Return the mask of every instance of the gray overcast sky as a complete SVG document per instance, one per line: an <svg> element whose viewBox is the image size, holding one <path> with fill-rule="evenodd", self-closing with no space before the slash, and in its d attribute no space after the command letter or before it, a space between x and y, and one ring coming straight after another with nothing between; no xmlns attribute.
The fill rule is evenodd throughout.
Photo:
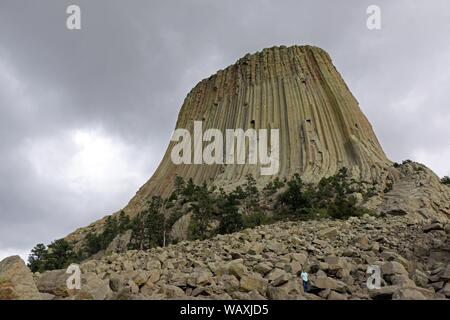
<svg viewBox="0 0 450 320"><path fill-rule="evenodd" d="M0 0L0 257L19 253L24 257L37 242L47 243L124 206L142 184L149 178L162 157L173 129L179 109L185 96L198 81L233 63L244 54L275 45L310 44L319 46L328 51L373 126L388 156L396 162L409 158L425 163L441 176L450 174L450 0L388 0L303 1L299 0L188 0L168 1ZM66 30L66 7L74 3L81 7L82 31ZM382 30L370 32L366 27L366 9L372 3L381 7Z"/></svg>

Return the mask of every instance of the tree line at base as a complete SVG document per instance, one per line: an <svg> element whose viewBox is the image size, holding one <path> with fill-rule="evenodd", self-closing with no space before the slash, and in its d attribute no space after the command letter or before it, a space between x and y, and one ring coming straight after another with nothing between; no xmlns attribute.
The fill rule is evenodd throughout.
<svg viewBox="0 0 450 320"><path fill-rule="evenodd" d="M127 249L134 250L147 250L153 247L167 245L176 241L170 237L172 226L185 214L180 208L188 206L191 217L187 236L189 240L207 239L219 234L233 233L245 229L282 220L313 219L328 218L344 219L348 217L361 215L369 212L357 204L357 200L352 194L359 193L368 198L375 192L375 186L364 192L359 183L349 177L347 168L343 168L333 176L321 179L318 184L306 184L297 173L290 180L275 178L260 191L253 176L248 175L244 184L229 192L224 191L224 189L204 184L196 185L191 178L186 182L180 176L175 178L173 193L168 198L152 197L141 212L131 219L123 211L117 216L108 216L101 233L88 233L84 240L82 249L75 251L72 245L64 239L56 240L49 245L39 244L33 248L29 257L28 265L33 272L65 268L72 263L82 261L107 248L113 239L131 229L131 239Z"/></svg>

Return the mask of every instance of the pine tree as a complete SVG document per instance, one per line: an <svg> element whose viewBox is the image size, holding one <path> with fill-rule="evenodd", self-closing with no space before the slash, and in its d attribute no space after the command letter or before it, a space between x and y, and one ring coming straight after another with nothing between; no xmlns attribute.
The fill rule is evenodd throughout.
<svg viewBox="0 0 450 320"><path fill-rule="evenodd" d="M167 201L155 196L147 204L147 208L135 217L131 222L132 235L129 247L130 249L141 250L145 250L157 246L161 246L165 245L166 221L164 212Z"/></svg>
<svg viewBox="0 0 450 320"><path fill-rule="evenodd" d="M190 178L187 183L182 193L188 201L192 201L194 195L196 191L196 186L193 182L192 178Z"/></svg>
<svg viewBox="0 0 450 320"><path fill-rule="evenodd" d="M72 263L76 261L76 254L74 253L72 245L62 238L53 242L48 246L48 250L46 262L45 267L46 270L63 269Z"/></svg>
<svg viewBox="0 0 450 320"><path fill-rule="evenodd" d="M119 232L119 228L118 223L116 218L112 216L108 216L106 220L105 226L100 238L101 246L102 249L105 249L118 234Z"/></svg>
<svg viewBox="0 0 450 320"><path fill-rule="evenodd" d="M276 178L268 183L263 189L263 191L266 196L270 196L276 193L280 188L284 187L285 184L278 178L280 177L276 177Z"/></svg>
<svg viewBox="0 0 450 320"><path fill-rule="evenodd" d="M214 212L214 200L210 191L205 183L203 185L196 188L193 197L196 202L192 203L193 215L192 220L190 226L190 238L195 239L204 239L209 238L212 234L211 230L209 230L209 225Z"/></svg>
<svg viewBox="0 0 450 320"><path fill-rule="evenodd" d="M347 198L339 196L331 203L330 203L327 209L330 216L334 218L339 219L347 218L351 216L359 216L363 214L365 210L356 206L357 201L355 197L351 196Z"/></svg>
<svg viewBox="0 0 450 320"><path fill-rule="evenodd" d="M279 197L279 202L283 205L287 207L291 213L295 214L304 213L306 208L307 209L311 208L311 200L309 196L303 192L305 185L302 180L299 174L296 173L287 183L287 188Z"/></svg>
<svg viewBox="0 0 450 320"><path fill-rule="evenodd" d="M185 189L186 185L186 184L183 178L177 175L175 178L174 183L175 192L177 195L181 195Z"/></svg>
<svg viewBox="0 0 450 320"><path fill-rule="evenodd" d="M243 188L241 186L237 186L232 192L233 196L238 200L242 200L246 198L247 195Z"/></svg>
<svg viewBox="0 0 450 320"><path fill-rule="evenodd" d="M144 248L145 236L146 229L145 228L145 220L144 222L146 212L144 211L143 211L133 218L131 222L131 226L132 234L129 246L129 249L138 250L143 250Z"/></svg>
<svg viewBox="0 0 450 320"><path fill-rule="evenodd" d="M250 174L246 176L247 181L244 187L244 189L245 197L243 202L245 214L249 215L250 214L261 211L259 204L260 199L259 190L258 190L256 181L253 176Z"/></svg>
<svg viewBox="0 0 450 320"><path fill-rule="evenodd" d="M41 272L45 271L47 255L47 249L45 245L43 244L38 244L31 250L31 254L29 255L28 262L28 266L32 272Z"/></svg>
<svg viewBox="0 0 450 320"><path fill-rule="evenodd" d="M236 232L242 229L243 223L242 217L238 210L238 205L239 203L236 198L234 194L230 194L225 196L222 204L221 205L221 212L220 216L221 216L220 224L218 230L219 233L224 234Z"/></svg>
<svg viewBox="0 0 450 320"><path fill-rule="evenodd" d="M95 234L91 232L89 232L86 236L84 244L84 250L86 253L85 257L88 257L102 250L102 245L100 237Z"/></svg>
<svg viewBox="0 0 450 320"><path fill-rule="evenodd" d="M131 223L129 216L125 214L126 213L122 210L119 215L118 227L118 231L119 233L123 233L130 228L130 221Z"/></svg>
<svg viewBox="0 0 450 320"><path fill-rule="evenodd" d="M157 246L162 246L164 243L164 233L165 219L162 210L164 203L160 197L153 197L148 210L146 214L145 223L145 237L144 246L146 249L151 248Z"/></svg>

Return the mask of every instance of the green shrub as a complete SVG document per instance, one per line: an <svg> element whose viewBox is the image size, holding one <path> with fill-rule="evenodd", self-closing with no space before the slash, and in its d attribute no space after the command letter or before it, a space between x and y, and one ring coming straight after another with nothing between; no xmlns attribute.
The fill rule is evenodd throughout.
<svg viewBox="0 0 450 320"><path fill-rule="evenodd" d="M356 206L356 198L352 196L347 197L336 197L336 199L328 205L327 210L329 215L334 218L339 219L344 219L353 216L358 216L362 215L363 210Z"/></svg>
<svg viewBox="0 0 450 320"><path fill-rule="evenodd" d="M103 243L98 235L94 234L90 232L91 233L88 233L85 239L84 246L83 258L86 257L86 258L102 250Z"/></svg>
<svg viewBox="0 0 450 320"><path fill-rule="evenodd" d="M386 185L385 190L384 188L383 192L386 193L390 192L393 188L394 185L393 182L387 182Z"/></svg>
<svg viewBox="0 0 450 320"><path fill-rule="evenodd" d="M303 208L311 208L312 205L311 200L307 193L304 192L305 185L301 179L299 174L295 174L292 179L287 182L287 188L284 192L279 195L278 200L281 205L287 207L288 211L293 214L301 214Z"/></svg>
<svg viewBox="0 0 450 320"><path fill-rule="evenodd" d="M185 189L186 185L186 184L183 178L177 175L175 178L174 184L175 194L179 195L182 194Z"/></svg>
<svg viewBox="0 0 450 320"><path fill-rule="evenodd" d="M378 194L377 189L375 185L374 185L368 189L366 193L363 194L364 199L366 200L372 197L377 195Z"/></svg>
<svg viewBox="0 0 450 320"><path fill-rule="evenodd" d="M98 234L95 234L91 232L85 237L83 250L80 254L81 258L86 258L98 252L107 248L108 246L116 236L123 233L128 230L132 227L132 223L129 218L124 211L121 211L118 218L114 216L109 216L106 218L105 225L102 232Z"/></svg>
<svg viewBox="0 0 450 320"><path fill-rule="evenodd" d="M295 174L292 179L287 182L287 188L280 196L278 200L281 205L287 207L287 210L281 212L283 216L290 217L295 217L301 219L314 219L326 217L341 219L351 216L360 215L364 210L357 206L357 199L352 195L356 190L352 187L355 183L349 176L347 168L341 168L337 174L326 178L322 178L316 186L304 184L299 175Z"/></svg>
<svg viewBox="0 0 450 320"><path fill-rule="evenodd" d="M256 212L245 217L244 215L242 218L243 222L243 229L246 228L253 228L257 226L268 224L269 224L275 221L276 220L272 217L262 212Z"/></svg>
<svg viewBox="0 0 450 320"><path fill-rule="evenodd" d="M263 192L266 196L270 196L276 193L277 191L285 186L285 183L281 181L277 176L275 179L271 181L263 188Z"/></svg>
<svg viewBox="0 0 450 320"><path fill-rule="evenodd" d="M445 176L441 179L441 183L448 185L450 185L450 178L449 176Z"/></svg>
<svg viewBox="0 0 450 320"><path fill-rule="evenodd" d="M193 182L192 178L190 178L184 188L181 193L186 199L188 201L192 201L193 199L194 193L195 193L197 188L195 184Z"/></svg>
<svg viewBox="0 0 450 320"><path fill-rule="evenodd" d="M130 229L131 225L131 221L128 215L127 216L123 210L122 210L119 215L118 222L118 232L121 233L122 233Z"/></svg>
<svg viewBox="0 0 450 320"><path fill-rule="evenodd" d="M404 165L408 164L412 164L414 162L412 160L408 159L405 160L401 163Z"/></svg>

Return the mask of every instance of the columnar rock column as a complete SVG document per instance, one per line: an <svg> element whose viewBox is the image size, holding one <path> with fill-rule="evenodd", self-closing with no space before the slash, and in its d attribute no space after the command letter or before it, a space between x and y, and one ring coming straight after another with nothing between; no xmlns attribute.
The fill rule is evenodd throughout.
<svg viewBox="0 0 450 320"><path fill-rule="evenodd" d="M176 129L188 129L193 136L194 121L202 121L204 131L211 128L218 129L223 133L228 129L280 129L279 170L275 176L261 176L259 164L173 164L171 157L172 148L179 142L171 142L159 166L149 181L142 186L123 210L131 216L137 214L145 205L148 199L155 195L167 196L172 192L175 175L181 176L186 180L190 178L197 184L205 182L225 188L232 188L244 182L246 174L252 174L261 187L276 176L282 178L298 173L306 182L318 182L321 178L335 174L341 167L347 167L354 180L374 183L380 191L365 204L368 208L388 213L414 213L420 216L446 219L450 214L450 189L440 184L439 179L432 171L415 165L408 165L400 170L394 167L383 151L370 124L327 53L320 48L309 46L281 47L265 49L254 54L248 54L234 64L199 82L186 97L177 120ZM83 238L87 231L96 230L102 226L105 218L70 234L67 239L75 242ZM408 195L414 194L414 200Z"/></svg>
<svg viewBox="0 0 450 320"><path fill-rule="evenodd" d="M233 65L200 82L187 96L182 107L175 128L184 128L193 132L193 121L203 121L203 129L216 128L221 130L238 128L273 129L279 129L280 137L280 169L277 176L284 177L299 173L305 181L316 181L322 177L334 174L342 167L348 167L356 178L372 181L390 164L382 149L368 121L360 109L357 102L334 66L328 54L320 48L308 46L295 46L291 47L275 47L243 57ZM152 178L140 189L136 196L130 203L130 209L151 195L157 194L166 195L172 190L174 176L178 175L186 179L192 178L195 183L212 182L222 186L231 186L241 183L247 174L252 173L261 185L274 177L260 176L259 165L208 165L202 164L176 165L171 162L170 154L175 142L171 142L158 168Z"/></svg>

